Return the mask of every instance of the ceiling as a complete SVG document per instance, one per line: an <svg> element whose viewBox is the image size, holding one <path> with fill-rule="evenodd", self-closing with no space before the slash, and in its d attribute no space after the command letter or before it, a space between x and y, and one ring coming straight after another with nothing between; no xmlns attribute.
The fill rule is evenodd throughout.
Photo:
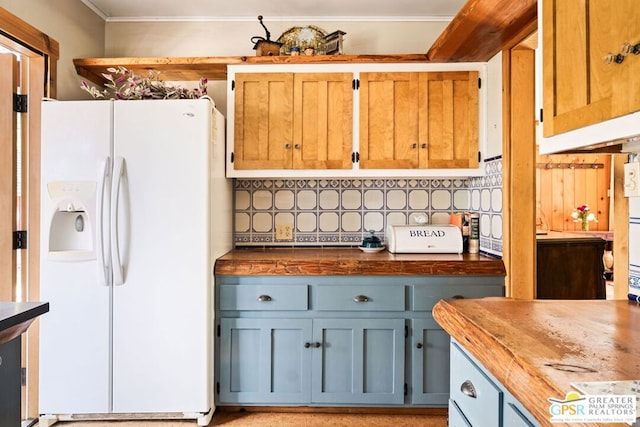
<svg viewBox="0 0 640 427"><path fill-rule="evenodd" d="M331 21L349 20L368 21L451 21L467 0L326 0L320 1L304 0L190 0L80 0L88 7L107 21L156 21L160 20L175 21L192 20L213 21L217 20L234 21L255 21L258 15L263 15L265 21L285 21L294 20Z"/></svg>

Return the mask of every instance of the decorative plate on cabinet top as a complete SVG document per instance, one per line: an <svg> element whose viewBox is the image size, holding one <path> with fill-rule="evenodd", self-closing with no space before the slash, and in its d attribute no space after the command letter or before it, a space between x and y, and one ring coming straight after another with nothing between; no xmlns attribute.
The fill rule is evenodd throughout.
<svg viewBox="0 0 640 427"><path fill-rule="evenodd" d="M326 43L324 37L326 36L326 32L320 28L309 25L311 26L299 27L293 27L286 31L278 38L277 42L282 43L281 52L286 55L289 55L292 47L298 47L302 53L306 48L313 48L315 54L324 54L326 50Z"/></svg>

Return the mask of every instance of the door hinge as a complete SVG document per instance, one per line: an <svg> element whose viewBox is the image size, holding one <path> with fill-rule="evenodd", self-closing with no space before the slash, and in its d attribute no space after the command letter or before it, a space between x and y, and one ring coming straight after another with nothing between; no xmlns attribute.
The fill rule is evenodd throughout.
<svg viewBox="0 0 640 427"><path fill-rule="evenodd" d="M22 386L26 386L27 381L27 377L26 368L22 367L21 370L21 384Z"/></svg>
<svg viewBox="0 0 640 427"><path fill-rule="evenodd" d="M539 114L539 120L542 124L543 120L543 110L541 107Z"/></svg>
<svg viewBox="0 0 640 427"><path fill-rule="evenodd" d="M218 382L216 382L216 394L218 394L219 396L220 392L220 383Z"/></svg>
<svg viewBox="0 0 640 427"><path fill-rule="evenodd" d="M13 97L13 106L14 112L23 113L29 112L28 111L28 95L16 94L14 92Z"/></svg>
<svg viewBox="0 0 640 427"><path fill-rule="evenodd" d="M359 152L352 152L352 163L358 163L359 161Z"/></svg>
<svg viewBox="0 0 640 427"><path fill-rule="evenodd" d="M359 79L353 79L352 82L352 88L353 90L357 90L359 89L360 85Z"/></svg>
<svg viewBox="0 0 640 427"><path fill-rule="evenodd" d="M231 85L231 90L234 91L235 89L235 80L232 80Z"/></svg>
<svg viewBox="0 0 640 427"><path fill-rule="evenodd" d="M407 325L405 325L405 338L408 338L409 336L409 330Z"/></svg>
<svg viewBox="0 0 640 427"><path fill-rule="evenodd" d="M13 248L14 250L21 249L27 249L27 231L23 230L21 231L14 231L13 234Z"/></svg>
<svg viewBox="0 0 640 427"><path fill-rule="evenodd" d="M219 337L221 336L221 327L219 323L217 326L217 333L216 331L217 337Z"/></svg>
<svg viewBox="0 0 640 427"><path fill-rule="evenodd" d="M408 395L408 385L406 382L404 385L404 394L405 396Z"/></svg>
<svg viewBox="0 0 640 427"><path fill-rule="evenodd" d="M481 78L478 78L478 89L481 89Z"/></svg>
<svg viewBox="0 0 640 427"><path fill-rule="evenodd" d="M234 152L231 152L230 157L230 162L233 163L234 163Z"/></svg>

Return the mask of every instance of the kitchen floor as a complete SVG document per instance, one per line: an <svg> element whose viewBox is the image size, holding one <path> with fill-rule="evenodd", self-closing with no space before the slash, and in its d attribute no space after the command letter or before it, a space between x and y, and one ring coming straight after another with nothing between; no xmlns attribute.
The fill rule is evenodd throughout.
<svg viewBox="0 0 640 427"><path fill-rule="evenodd" d="M221 412L215 414L213 419L209 426L240 427L372 427L447 427L447 419L446 415L424 415L420 414L400 415L374 414L345 414L311 413L257 412ZM59 422L54 426L65 427L191 427L196 426L194 421L89 421L85 422L77 421L75 422Z"/></svg>

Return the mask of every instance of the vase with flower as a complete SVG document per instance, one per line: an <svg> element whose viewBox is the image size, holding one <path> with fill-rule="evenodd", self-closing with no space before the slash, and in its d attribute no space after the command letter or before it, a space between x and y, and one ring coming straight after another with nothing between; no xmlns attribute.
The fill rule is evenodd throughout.
<svg viewBox="0 0 640 427"><path fill-rule="evenodd" d="M577 207L572 211L571 216L574 222L581 222L581 231L589 231L589 222L598 222L598 221L594 213L590 211L589 206L585 204Z"/></svg>

